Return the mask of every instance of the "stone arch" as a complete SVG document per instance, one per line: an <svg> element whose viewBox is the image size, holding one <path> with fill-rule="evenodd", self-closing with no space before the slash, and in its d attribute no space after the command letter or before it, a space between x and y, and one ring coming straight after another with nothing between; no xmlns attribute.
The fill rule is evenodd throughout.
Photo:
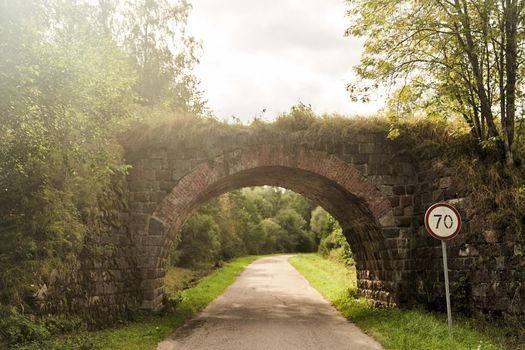
<svg viewBox="0 0 525 350"><path fill-rule="evenodd" d="M380 190L353 165L325 152L298 147L291 149L281 146L264 144L244 149L238 149L226 152L210 160L203 161L182 177L166 196L158 204L146 221L139 252L139 267L142 279L143 307L153 309L161 306L164 282L164 264L173 236L182 226L192 213L208 200L218 195L241 187L267 185L284 187L304 195L325 208L339 221L355 255L358 273L358 286L360 293L382 303L397 303L399 299L398 286L401 272L391 253L393 231L399 234L391 203Z"/></svg>

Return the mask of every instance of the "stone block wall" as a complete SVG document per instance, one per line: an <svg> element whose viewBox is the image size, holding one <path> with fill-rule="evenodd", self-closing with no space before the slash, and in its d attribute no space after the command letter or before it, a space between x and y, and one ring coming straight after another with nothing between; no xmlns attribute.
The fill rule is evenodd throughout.
<svg viewBox="0 0 525 350"><path fill-rule="evenodd" d="M263 140L240 138L217 144L210 145L211 155L204 149L191 149L180 144L175 147L165 145L139 150L129 156L132 168L128 177L131 228L137 245L137 259L142 281L145 308L157 308L162 300L165 257L173 237L193 211L210 199L224 192L242 187L260 185L274 185L288 188L307 196L330 211L339 220L356 256L358 273L358 283L361 294L383 303L402 303L410 299L414 282L410 280L412 265L409 249L411 245L415 191L416 187L414 161L397 150L395 144L386 139L385 133L359 133L349 140L308 145L301 144L285 135L277 135Z"/></svg>
<svg viewBox="0 0 525 350"><path fill-rule="evenodd" d="M423 222L424 213L431 204L440 201L448 201L459 209L463 219L463 229L459 236L449 243L449 263L454 305L463 312L525 320L524 247L508 229L489 228L467 193L458 188L453 174L436 159L417 159L406 145L386 139L386 132L362 131L340 138L311 142L301 132L254 134L241 131L226 136L220 133L197 142L187 141L176 132L174 138L164 141L153 132L151 140L126 150L126 159L132 166L128 176L126 194L129 208L125 211L128 235L112 236L112 244L122 247L114 256L116 264L107 266L110 275L100 273L99 267L93 265L93 303L100 296L108 300L114 298L117 305L121 302L118 291L128 290L131 302L139 302L142 307L153 310L162 307L164 284L164 267L168 251L175 236L191 214L207 201L220 194L240 187L266 185L286 187L306 196L325 208L338 219L356 257L359 293L381 303L407 305L421 304L434 309L444 309L443 274L440 242L426 234Z"/></svg>
<svg viewBox="0 0 525 350"><path fill-rule="evenodd" d="M417 282L416 301L436 309L445 310L443 266L440 242L430 239L424 228L423 218L425 210L434 202L445 201L455 206L460 212L463 224L460 234L454 239L448 242L449 272L452 305L457 311L482 317L504 319L515 324L520 323L525 327L525 257L523 253L523 243L511 227L503 228L491 227L470 194L457 185L460 174L451 173L438 159L421 162L418 173L418 181L415 211L415 219L418 223L418 228L415 232L416 238L413 254L421 263L415 271L414 277Z"/></svg>

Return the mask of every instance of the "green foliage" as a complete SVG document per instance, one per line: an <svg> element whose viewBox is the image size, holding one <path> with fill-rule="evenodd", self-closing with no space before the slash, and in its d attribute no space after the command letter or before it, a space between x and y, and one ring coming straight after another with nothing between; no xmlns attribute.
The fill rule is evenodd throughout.
<svg viewBox="0 0 525 350"><path fill-rule="evenodd" d="M190 288L198 282L200 278L204 276L210 272L209 270L195 270L184 268L172 266L168 266L167 270L166 268L165 283L166 293L171 296L174 297L179 293L184 290Z"/></svg>
<svg viewBox="0 0 525 350"><path fill-rule="evenodd" d="M288 252L292 252L296 249L299 249L299 243L300 237L305 234L304 227L306 222L294 209L288 208L284 208L286 209L281 209L273 219L275 223L279 225L286 234L283 238L282 236L279 243L281 251Z"/></svg>
<svg viewBox="0 0 525 350"><path fill-rule="evenodd" d="M192 72L193 68L198 61L198 51L201 47L200 43L186 32L186 26L191 9L190 3L185 0L172 1L164 0L151 1L147 0L134 1L126 0L112 7L104 15L102 21L117 40L122 43L129 55L139 77L136 89L141 98L141 103L146 105L163 104L168 105L172 111L185 114L204 115L207 111L201 92L197 89L199 82Z"/></svg>
<svg viewBox="0 0 525 350"><path fill-rule="evenodd" d="M242 241L244 247L242 250L250 254L259 254L263 252L262 246L263 238L259 224L262 219L261 213L259 213L253 196L250 199L244 195L244 191L235 191L229 196L230 202L229 218L231 219L231 228Z"/></svg>
<svg viewBox="0 0 525 350"><path fill-rule="evenodd" d="M317 118L312 109L310 105L306 106L302 102L292 108L289 114L282 115L276 120L275 125L276 128L285 132L288 131L292 132L295 131L300 131L309 129L311 125L315 122Z"/></svg>
<svg viewBox="0 0 525 350"><path fill-rule="evenodd" d="M187 224L184 227L181 233L181 242L178 247L179 256L178 263L182 266L195 266L199 264L210 264L216 261L218 256L220 247L219 234L220 228L214 220L212 216L200 213L191 217Z"/></svg>
<svg viewBox="0 0 525 350"><path fill-rule="evenodd" d="M446 315L431 313L419 310L401 310L396 308L376 307L370 302L363 298L357 298L355 267L348 267L341 263L325 259L313 254L303 254L290 258L290 263L301 272L310 283L314 287L346 317L382 344L384 348L393 350L420 349L446 350L451 349L478 349L482 350L509 349L524 349L523 343L518 339L509 336L511 330L482 322L455 316L452 337L448 337Z"/></svg>
<svg viewBox="0 0 525 350"><path fill-rule="evenodd" d="M314 233L308 230L312 210L315 206L312 202L291 191L270 187L256 187L233 191L209 202L190 218L179 234L180 243L174 245L170 254L170 261L172 265L188 267L199 267L215 265L222 261L246 254L264 254L280 252L311 252L317 249L317 241Z"/></svg>
<svg viewBox="0 0 525 350"><path fill-rule="evenodd" d="M1 14L5 10L13 16L0 24L1 37L9 36L8 40L2 42L0 61L0 175L0 235L4 243L0 247L1 285L0 302L31 308L33 294L49 286L51 271L60 271L60 279L76 271L79 264L78 258L86 234L99 211L99 197L108 186L112 176L125 171L114 138L116 131L127 117L128 106L134 101L133 86L135 79L124 54L112 40L98 34L92 23L82 15L86 8L70 1L62 7L54 4L47 6L37 0L33 4L39 12L23 12L9 1L2 3Z"/></svg>
<svg viewBox="0 0 525 350"><path fill-rule="evenodd" d="M518 88L523 83L522 48L524 37L518 34L517 28L523 25L523 2L519 0L481 2L461 0L451 2L443 1L414 1L348 0L350 24L346 34L366 38L360 64L355 69L360 81L350 84L348 88L354 99L370 99L372 94L379 86L390 85L391 91L387 108L387 115L396 117L419 116L442 119L463 119L468 125L472 137L479 143L492 139L510 166L514 163L512 146L516 138L515 119L522 97Z"/></svg>
<svg viewBox="0 0 525 350"><path fill-rule="evenodd" d="M450 293L454 296L452 300L452 309L462 315L471 316L471 311L472 289L471 287L472 285L467 273L462 271L455 274L454 279L450 286Z"/></svg>
<svg viewBox="0 0 525 350"><path fill-rule="evenodd" d="M318 246L318 252L321 256L341 262L349 266L354 264L353 255L350 247L345 236L343 235L342 230L338 222L330 214L320 207L318 207L312 212L311 225L312 231L314 232L319 243Z"/></svg>
<svg viewBox="0 0 525 350"><path fill-rule="evenodd" d="M462 157L450 163L454 171L463 175L457 181L471 194L471 199L481 213L483 213L483 219L493 227L504 229L508 232L517 236L521 241L525 241L525 193L523 190L523 180L525 177L525 170L523 167L510 169L499 164L489 163L477 161L466 157Z"/></svg>
<svg viewBox="0 0 525 350"><path fill-rule="evenodd" d="M214 149L221 146L220 142L232 138L245 137L248 143L275 142L285 139L289 142L296 142L303 145L336 145L354 139L363 133L387 134L390 127L389 121L381 117L350 117L339 115L327 115L317 116L307 107L293 107L291 111L278 117L275 122L268 123L257 119L250 126L239 124L229 124L210 117L200 117L184 114L180 115L166 109L159 109L139 108L139 113L144 118L138 118L139 122L132 126L123 141L127 149L131 151L138 150L153 146L162 147L177 147L181 142L189 148L197 148L208 152L207 156L211 159L215 158ZM147 119L148 114L153 117Z"/></svg>
<svg viewBox="0 0 525 350"><path fill-rule="evenodd" d="M167 1L94 1L74 0L56 1L36 0L20 1L8 0L0 3L0 156L0 259L0 304L17 306L22 320L30 315L48 312L68 312L74 297L78 297L79 267L86 260L99 262L104 266L109 265L115 247L98 243L98 237L120 226L119 213L125 204L121 203L122 192L116 182L128 170L121 157L118 136L127 127L133 113L136 119L144 119L146 114L135 102L160 103L148 109L157 111L172 110L203 115L205 108L191 70L197 61L196 50L200 47L195 39L187 36L184 30L191 6L182 0L175 4Z"/></svg>
<svg viewBox="0 0 525 350"><path fill-rule="evenodd" d="M261 243L262 250L265 251L284 252L285 250L283 246L284 241L287 239L287 232L272 218L266 218L260 222L261 236L264 239Z"/></svg>
<svg viewBox="0 0 525 350"><path fill-rule="evenodd" d="M352 251L338 224L333 231L328 235L322 239L319 245L318 251L323 257L333 259L348 265L354 264Z"/></svg>
<svg viewBox="0 0 525 350"><path fill-rule="evenodd" d="M306 231L310 230L310 224L312 212L317 206L316 204L309 200L307 200L302 196L292 191L287 191L282 194L282 206L288 208L295 210L305 221L303 225L304 230Z"/></svg>
<svg viewBox="0 0 525 350"><path fill-rule="evenodd" d="M0 325L0 344L11 345L28 341L42 341L50 338L51 334L45 327L32 321L26 317L20 314L15 308L11 309L5 309L1 310Z"/></svg>
<svg viewBox="0 0 525 350"><path fill-rule="evenodd" d="M311 212L310 226L311 230L316 234L316 238L318 242L330 234L335 228L338 224L336 220L325 210L322 207L318 206Z"/></svg>
<svg viewBox="0 0 525 350"><path fill-rule="evenodd" d="M79 319L75 317L66 317L49 315L40 318L30 317L21 313L14 307L2 307L0 309L0 345L12 346L16 344L31 342L40 342L48 340L55 336L76 331L85 330L85 324Z"/></svg>
<svg viewBox="0 0 525 350"><path fill-rule="evenodd" d="M459 158L466 157L475 159L479 157L480 153L476 142L471 139L467 125L460 121L447 121L442 119L422 118L394 118L390 119L391 125L389 138L401 148L404 148L406 153L423 161L439 157L443 160L447 160L453 161ZM494 159L494 149L485 149L485 156Z"/></svg>

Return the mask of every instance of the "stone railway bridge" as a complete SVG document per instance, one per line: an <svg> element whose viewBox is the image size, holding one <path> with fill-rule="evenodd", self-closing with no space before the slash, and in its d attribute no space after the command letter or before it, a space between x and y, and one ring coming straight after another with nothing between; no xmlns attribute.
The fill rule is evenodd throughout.
<svg viewBox="0 0 525 350"><path fill-rule="evenodd" d="M193 127L174 125L139 131L127 138L125 150L126 160L132 167L126 179L128 210L124 215L129 227L126 237L114 238L117 242L129 242L128 246L117 251L117 269L125 270L136 277L134 285L118 281L119 273L113 274L114 278L96 282L98 294L117 300L114 296L122 295L129 301L131 289L135 291L136 302L148 310L162 307L166 258L171 244L185 222L201 205L220 194L243 187L264 185L279 186L300 193L323 207L338 220L355 256L359 293L381 303L402 305L425 304L442 305L443 293L441 252L439 242L429 237L424 228L423 217L426 208L436 201L449 200L459 207L464 219L463 232L449 246L452 289L464 294L463 302L469 309L484 313L502 312L509 305L499 305L491 300L497 296L510 301L510 288L491 289L491 282L496 281L501 285L504 281L503 273L493 274L490 259L480 260L481 253L501 241L500 235L470 221L475 216L468 203L458 192L449 173L437 159L416 159L407 143L387 139L387 127L354 126L349 133L335 130L332 136L316 138L311 131L301 128L281 131L261 130L256 132L241 128L227 127L218 123L211 126Z"/></svg>

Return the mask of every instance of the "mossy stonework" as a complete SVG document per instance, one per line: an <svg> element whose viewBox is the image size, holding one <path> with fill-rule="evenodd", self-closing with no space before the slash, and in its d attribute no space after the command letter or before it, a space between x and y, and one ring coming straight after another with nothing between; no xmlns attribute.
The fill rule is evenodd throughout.
<svg viewBox="0 0 525 350"><path fill-rule="evenodd" d="M125 147L125 157L131 168L127 178L128 209L123 217L127 219L133 248L122 249L123 270L135 269L136 278L129 286L130 302L152 310L161 309L164 295L164 267L169 248L185 222L201 205L220 194L242 187L265 185L284 187L304 195L323 207L338 219L355 256L359 293L383 304L411 305L420 304L439 309L443 304L443 275L440 243L425 232L423 218L426 208L435 202L445 200L457 206L464 219L463 230L457 238L449 243L449 256L453 299L458 296L456 306L466 312L523 319L525 312L523 280L521 246L498 230L485 227L468 195L455 188L454 175L437 159L418 159L406 143L388 139L388 126L356 125L351 131L314 139L309 128L276 131L272 129L235 128L218 123L216 128L205 127L203 132L195 132L200 126L193 126L191 138L184 134L184 124L167 127L150 128L130 135ZM114 274L112 283L122 284L118 274ZM112 288L102 288L102 294L111 294ZM133 264L128 263L131 253Z"/></svg>

